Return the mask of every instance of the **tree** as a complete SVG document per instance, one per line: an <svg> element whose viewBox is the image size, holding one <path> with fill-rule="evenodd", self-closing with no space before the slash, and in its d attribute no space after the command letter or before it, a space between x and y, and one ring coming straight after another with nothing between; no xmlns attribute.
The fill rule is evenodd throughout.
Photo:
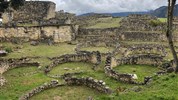
<svg viewBox="0 0 178 100"><path fill-rule="evenodd" d="M173 38L172 34L173 30L173 17L174 9L176 1L177 0L168 0L168 9L167 24L167 30L166 35L168 39L169 45L170 48L174 59L174 62L176 66L175 72L177 73L178 71L178 59L177 54L174 47Z"/></svg>
<svg viewBox="0 0 178 100"><path fill-rule="evenodd" d="M4 12L6 8L7 9L9 6L12 7L14 9L18 9L18 7L24 4L25 0L0 0L0 12Z"/></svg>

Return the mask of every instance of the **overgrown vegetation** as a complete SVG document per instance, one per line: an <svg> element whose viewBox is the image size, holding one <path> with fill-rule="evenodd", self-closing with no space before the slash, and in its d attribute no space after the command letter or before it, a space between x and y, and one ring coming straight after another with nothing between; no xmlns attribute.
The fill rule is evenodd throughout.
<svg viewBox="0 0 178 100"><path fill-rule="evenodd" d="M164 23L159 20L150 20L149 22L149 26L150 25L154 27L160 26L163 25L163 24Z"/></svg>

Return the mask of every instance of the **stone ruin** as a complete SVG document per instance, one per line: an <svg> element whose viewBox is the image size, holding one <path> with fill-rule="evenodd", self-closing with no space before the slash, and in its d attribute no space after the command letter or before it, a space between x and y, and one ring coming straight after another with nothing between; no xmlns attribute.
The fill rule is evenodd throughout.
<svg viewBox="0 0 178 100"><path fill-rule="evenodd" d="M0 68L1 70L0 71L2 71L1 74L2 74L7 71L18 67L33 66L39 66L41 65L37 62L30 62L30 59L26 58L21 58L19 59L0 59Z"/></svg>
<svg viewBox="0 0 178 100"><path fill-rule="evenodd" d="M4 77L0 75L0 87L5 85L7 82L7 81Z"/></svg>
<svg viewBox="0 0 178 100"><path fill-rule="evenodd" d="M113 78L114 79L118 81L130 84L144 85L148 83L149 81L150 83L151 77L149 77L149 76L144 78L144 82L137 82L134 78L135 75L133 74L127 74L123 73L125 74L119 73L113 70L111 64L112 66L112 57L110 56L108 56L105 63L106 63L104 68L105 72L106 75Z"/></svg>
<svg viewBox="0 0 178 100"><path fill-rule="evenodd" d="M49 83L45 83L42 85L32 90L19 98L19 100L28 100L33 96L39 93L44 91L45 90L50 89L56 87L63 86L63 84L58 84L60 83L56 80L53 80Z"/></svg>
<svg viewBox="0 0 178 100"><path fill-rule="evenodd" d="M32 16L24 16L22 12L26 11L24 8L19 16L24 18L22 22L14 17L14 21L21 24L26 23L38 24L41 26L29 27L8 27L0 29L0 34L1 40L6 39L11 41L11 38L15 38L13 33L22 33L17 35L18 39L25 38L33 39L37 41L49 40L50 39L57 43L62 42L77 40L79 44L77 46L75 50L77 54L68 54L57 57L51 58L52 63L46 67L44 71L46 74L52 70L52 69L60 64L71 62L85 62L94 64L93 69L96 69L101 62L102 57L107 56L104 68L105 74L110 77L118 81L131 84L144 85L151 81L152 76L145 77L144 82L137 82L134 78L134 74L116 72L111 68L121 65L130 64L128 65L141 64L145 64L149 65L160 66L167 70L158 72L157 74L161 74L171 72L172 64L168 63L169 67L163 63L163 59L166 55L165 49L161 46L155 45L136 45L128 48L124 53L126 54L123 58L117 59L113 57L119 52L120 46L117 42L121 40L138 41L165 41L165 37L161 32L164 25L160 24L155 26L152 26L150 21L159 21L156 17L145 15L131 15L125 18L121 22L121 28L96 29L83 29L71 24L71 20L65 20L69 17L75 17L67 13L63 13L63 15L57 15L53 19L54 15L50 16L48 15L53 12L54 3L49 3L51 4L47 5L48 9L44 10L44 12L39 13L41 18L36 18L40 16L38 15L32 14ZM77 78L71 77L81 72L77 73L68 73L63 75L57 76L48 76L54 78L62 78L66 80L67 85L83 85L97 90L101 92L109 94L112 92L109 88L105 86L105 82L101 80L97 80L90 77L84 78ZM0 59L0 68L1 74L11 69L16 68L20 66L39 66L39 63L35 62L29 62L29 60L25 58L19 59L7 59L9 60ZM34 89L20 98L22 100L28 99L38 93L50 88L61 86L57 81L51 81L51 83L40 86ZM95 52L80 51L80 48L85 47L89 47L91 46L98 46L117 47L111 54L109 53L103 54L97 51ZM6 82L5 78L0 76L0 85L2 86ZM43 6L45 5L41 4L39 5ZM48 13L44 13L46 10ZM59 12L55 14L61 14ZM20 12L15 12L14 14ZM94 16L90 18L95 18ZM152 32L146 32L151 31ZM26 35L29 34L29 36Z"/></svg>
<svg viewBox="0 0 178 100"><path fill-rule="evenodd" d="M38 21L53 18L55 17L55 12L56 4L52 2L48 1L25 1L24 5L19 7L17 10L9 9L4 13L3 13L2 17L3 19L3 23L8 23L13 21L17 23L22 24L25 22L32 21L33 24L38 23Z"/></svg>
<svg viewBox="0 0 178 100"><path fill-rule="evenodd" d="M143 65L149 65L158 66L162 64L163 60L163 56L151 54L137 54L139 55L135 55L127 57L126 57L119 59L116 60L118 66L119 65L128 65L128 64L132 65L136 64Z"/></svg>
<svg viewBox="0 0 178 100"><path fill-rule="evenodd" d="M78 16L74 18L74 23L81 26L81 27L85 27L88 26L88 22L99 19L99 18L106 19L110 19L113 17L111 15L105 14L101 14L91 13L90 15L84 16ZM96 24L96 22L92 23L95 24Z"/></svg>
<svg viewBox="0 0 178 100"><path fill-rule="evenodd" d="M26 58L22 58L18 59L0 59L0 86L6 85L4 84L7 82L5 78L1 75L4 75L2 74L12 69L20 67L34 66L38 66L37 67L41 65L37 62L30 62L30 59Z"/></svg>
<svg viewBox="0 0 178 100"><path fill-rule="evenodd" d="M47 73L51 70L53 69L51 68L58 66L60 64L66 63L69 62L86 62L96 64L92 67L95 69L97 65L99 65L101 61L101 59L100 52L96 51L98 52L87 52L75 54L68 54L57 57L51 58L53 59L50 59L54 61L48 66L47 67L45 71Z"/></svg>
<svg viewBox="0 0 178 100"><path fill-rule="evenodd" d="M109 87L105 86L107 84L101 80L94 79L91 77L83 78L79 78L65 77L65 80L66 84L59 84L58 80L53 80L49 83L45 83L42 85L38 87L37 87L34 89L23 95L18 99L21 100L28 100L35 95L44 91L48 89L59 87L68 85L69 86L86 86L88 87L96 90L103 93L110 94L112 93L112 91Z"/></svg>
<svg viewBox="0 0 178 100"><path fill-rule="evenodd" d="M6 41L10 42L17 41L21 42L38 41L43 42L43 38L46 41L50 40L51 41L55 43L66 42L70 42L75 40L77 32L78 32L78 25L73 24L70 19L70 18L65 19L67 18L61 19L63 18L57 18L55 11L56 4L52 2L48 1L26 1L24 5L22 6L16 11L10 8L7 9L2 15L3 20L3 24L0 28L0 41Z"/></svg>
<svg viewBox="0 0 178 100"><path fill-rule="evenodd" d="M79 29L78 32L76 40L79 42L77 43L81 43L81 46L84 47L97 46L101 46L114 47L116 45L116 41L118 41L119 40L116 35L116 33L120 32L119 31L119 28L108 28L106 29Z"/></svg>
<svg viewBox="0 0 178 100"><path fill-rule="evenodd" d="M72 13L64 12L64 10L59 10L61 11L57 11L55 15L55 19L59 19L57 20L63 19L67 19L65 20L69 19L70 19L70 20L73 24L76 17L76 15Z"/></svg>
<svg viewBox="0 0 178 100"><path fill-rule="evenodd" d="M134 15L130 15L127 17L122 19L121 23L120 21L121 27L122 29L130 31L162 31L162 29L164 24L160 22L157 18L149 15L145 15L133 14ZM155 24L159 24L157 25L153 25ZM154 22L155 20L155 23Z"/></svg>
<svg viewBox="0 0 178 100"><path fill-rule="evenodd" d="M127 48L123 53L123 54L125 57L130 55L139 54L153 54L162 55L163 57L167 56L167 53L165 49L164 50L164 46L160 45L152 44L137 44L139 45L135 45L128 47Z"/></svg>
<svg viewBox="0 0 178 100"><path fill-rule="evenodd" d="M93 79L92 77L82 78L76 78L66 77L65 80L68 85L83 85L94 89L99 91L100 92L108 94L111 94L112 92L113 91L108 88L110 87L104 86L107 84L101 80Z"/></svg>
<svg viewBox="0 0 178 100"><path fill-rule="evenodd" d="M0 57L8 56L6 55L9 53L4 50L0 50Z"/></svg>

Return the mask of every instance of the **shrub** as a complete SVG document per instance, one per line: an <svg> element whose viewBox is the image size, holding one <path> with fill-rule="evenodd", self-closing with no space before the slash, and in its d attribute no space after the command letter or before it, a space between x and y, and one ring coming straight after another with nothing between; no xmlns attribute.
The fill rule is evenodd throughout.
<svg viewBox="0 0 178 100"><path fill-rule="evenodd" d="M11 53L13 51L11 47L6 47L5 50L6 52Z"/></svg>
<svg viewBox="0 0 178 100"><path fill-rule="evenodd" d="M154 26L152 27L156 27L159 26L163 24L160 20L150 20L149 23L149 25Z"/></svg>

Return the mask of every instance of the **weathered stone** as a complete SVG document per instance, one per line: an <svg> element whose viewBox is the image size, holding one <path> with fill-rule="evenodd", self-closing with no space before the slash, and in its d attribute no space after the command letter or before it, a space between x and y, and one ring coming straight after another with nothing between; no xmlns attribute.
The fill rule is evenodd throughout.
<svg viewBox="0 0 178 100"><path fill-rule="evenodd" d="M171 73L175 71L175 68L171 67L170 67L168 68L167 69L167 73Z"/></svg>
<svg viewBox="0 0 178 100"><path fill-rule="evenodd" d="M5 85L6 81L7 82L5 78L0 75L0 87Z"/></svg>
<svg viewBox="0 0 178 100"><path fill-rule="evenodd" d="M48 19L56 17L55 16L55 10L56 4L52 2L46 1L26 1L23 6L21 6L16 10L12 10L11 8L9 12L8 9L4 14L3 12L3 20L4 24L6 22L13 21L22 21L29 20L36 21L44 19ZM4 19L8 19L6 21Z"/></svg>
<svg viewBox="0 0 178 100"><path fill-rule="evenodd" d="M49 83L45 83L42 85L32 90L26 94L20 97L19 100L26 100L30 99L30 98L38 93L39 93L47 89L53 88L58 86L62 86L64 85L60 85L58 82L58 80L53 80Z"/></svg>
<svg viewBox="0 0 178 100"><path fill-rule="evenodd" d="M60 42L69 42L73 40L73 36L75 36L74 33L75 33L73 29L73 27L75 27L75 25L73 26L74 25L62 25L60 26L39 26L29 27L31 26L27 27L16 27L18 28L8 27L7 28L1 27L0 30L0 40L6 41L10 41L10 42L14 40L15 39L22 42L23 41L28 41L33 40L37 41L45 39L49 44L48 38L49 40L52 36L53 42L57 43ZM54 37L53 34L54 32L58 34L58 37ZM18 33L16 34L13 33Z"/></svg>
<svg viewBox="0 0 178 100"><path fill-rule="evenodd" d="M39 43L36 41L31 41L30 45L35 46L37 46Z"/></svg>
<svg viewBox="0 0 178 100"><path fill-rule="evenodd" d="M0 57L8 56L6 55L9 53L4 50L0 50Z"/></svg>

